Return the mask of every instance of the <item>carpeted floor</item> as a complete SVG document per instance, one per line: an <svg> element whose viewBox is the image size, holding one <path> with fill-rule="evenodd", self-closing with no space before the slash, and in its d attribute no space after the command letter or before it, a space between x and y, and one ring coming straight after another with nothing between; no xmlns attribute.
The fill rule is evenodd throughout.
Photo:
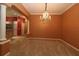
<svg viewBox="0 0 79 59"><path fill-rule="evenodd" d="M79 52L76 51L70 47L64 44L58 40L55 40L51 39L53 40L46 39L48 40L42 39L29 39L25 38L21 37L23 38L19 37L21 38L16 38L11 41L11 47L10 56L79 56Z"/></svg>

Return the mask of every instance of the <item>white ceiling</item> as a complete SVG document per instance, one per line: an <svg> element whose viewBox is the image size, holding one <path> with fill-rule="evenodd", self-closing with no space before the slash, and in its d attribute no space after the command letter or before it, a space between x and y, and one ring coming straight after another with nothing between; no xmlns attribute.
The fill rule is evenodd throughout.
<svg viewBox="0 0 79 59"><path fill-rule="evenodd" d="M47 9L50 14L53 14L58 15L63 13L75 4L69 3L48 3L47 5ZM42 14L45 8L45 4L43 3L24 3L23 5L27 10L27 11L31 13L29 14L36 15Z"/></svg>

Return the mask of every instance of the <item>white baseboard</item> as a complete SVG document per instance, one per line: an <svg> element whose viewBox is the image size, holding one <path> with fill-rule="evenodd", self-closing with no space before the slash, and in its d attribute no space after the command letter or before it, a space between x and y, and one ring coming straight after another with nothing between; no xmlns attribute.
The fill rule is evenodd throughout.
<svg viewBox="0 0 79 59"><path fill-rule="evenodd" d="M23 38L25 37L23 36L13 36L11 39Z"/></svg>
<svg viewBox="0 0 79 59"><path fill-rule="evenodd" d="M9 52L4 55L5 56L9 56L10 54L10 52Z"/></svg>
<svg viewBox="0 0 79 59"><path fill-rule="evenodd" d="M69 43L61 39L60 40L60 41L67 45L75 50L79 52L79 49L75 47Z"/></svg>
<svg viewBox="0 0 79 59"><path fill-rule="evenodd" d="M29 39L29 40L33 39L37 39L38 41L38 39L45 40L59 40L61 39L51 38L42 38L38 37L40 38L34 37L32 37L28 38L24 36L15 36L13 37L12 38L12 39L23 38Z"/></svg>
<svg viewBox="0 0 79 59"><path fill-rule="evenodd" d="M30 37L32 38L25 38L30 40L33 39L39 40L37 39L46 40L59 40L61 39L51 38L34 38Z"/></svg>
<svg viewBox="0 0 79 59"><path fill-rule="evenodd" d="M8 42L10 42L10 40L6 40L4 41L0 41L0 44L4 44Z"/></svg>

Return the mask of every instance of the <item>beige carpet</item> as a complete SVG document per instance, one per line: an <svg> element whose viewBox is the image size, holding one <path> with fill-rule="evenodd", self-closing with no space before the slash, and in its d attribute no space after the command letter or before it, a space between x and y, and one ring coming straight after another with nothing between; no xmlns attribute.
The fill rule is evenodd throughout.
<svg viewBox="0 0 79 59"><path fill-rule="evenodd" d="M28 39L21 37L23 38L19 37L21 38L16 38L11 41L11 47L10 56L78 56L79 54L79 52L76 51L68 46L57 40L52 40L54 39L50 40L38 39Z"/></svg>

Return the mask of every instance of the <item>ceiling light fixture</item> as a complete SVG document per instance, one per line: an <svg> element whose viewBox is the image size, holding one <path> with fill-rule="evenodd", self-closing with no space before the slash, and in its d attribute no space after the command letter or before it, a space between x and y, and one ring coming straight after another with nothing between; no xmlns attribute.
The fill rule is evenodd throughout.
<svg viewBox="0 0 79 59"><path fill-rule="evenodd" d="M40 19L43 21L47 21L51 20L51 16L49 14L47 10L47 3L45 3L45 10L43 14L42 15L41 17L40 15Z"/></svg>

